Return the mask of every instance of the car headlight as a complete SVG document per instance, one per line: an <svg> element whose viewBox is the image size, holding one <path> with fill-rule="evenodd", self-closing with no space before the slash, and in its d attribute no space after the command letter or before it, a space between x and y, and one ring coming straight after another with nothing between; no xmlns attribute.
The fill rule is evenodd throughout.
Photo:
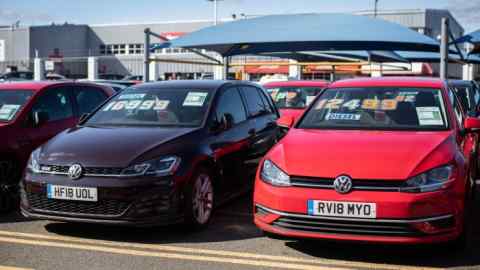
<svg viewBox="0 0 480 270"><path fill-rule="evenodd" d="M33 151L31 155L27 164L27 169L34 173L41 173L39 160L40 154L40 148L38 148L34 151Z"/></svg>
<svg viewBox="0 0 480 270"><path fill-rule="evenodd" d="M453 174L454 170L454 166L450 165L446 165L448 166L439 167L411 178L400 188L401 193L402 192L419 193L436 191L445 187L446 185L454 180Z"/></svg>
<svg viewBox="0 0 480 270"><path fill-rule="evenodd" d="M276 186L290 186L290 177L273 163L273 162L269 160L265 160L262 167L261 172L261 179L270 184Z"/></svg>
<svg viewBox="0 0 480 270"><path fill-rule="evenodd" d="M133 165L123 170L122 173L123 176L141 176L145 175L152 176L165 176L174 174L178 167L180 163L180 158L176 156L170 156L165 158L157 159Z"/></svg>

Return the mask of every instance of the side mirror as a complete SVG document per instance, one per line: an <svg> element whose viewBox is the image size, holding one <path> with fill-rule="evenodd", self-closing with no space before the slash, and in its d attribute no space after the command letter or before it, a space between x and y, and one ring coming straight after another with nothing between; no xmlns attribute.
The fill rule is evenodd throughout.
<svg viewBox="0 0 480 270"><path fill-rule="evenodd" d="M464 128L468 131L472 131L476 129L480 129L480 119L475 117L467 117L464 121Z"/></svg>
<svg viewBox="0 0 480 270"><path fill-rule="evenodd" d="M90 114L88 113L86 113L82 115L79 120L78 123L79 124L83 123L89 116Z"/></svg>
<svg viewBox="0 0 480 270"><path fill-rule="evenodd" d="M227 130L231 128L233 128L232 127L234 123L234 119L232 115L228 113L227 113L225 114L224 114L221 120L221 126L223 130Z"/></svg>
<svg viewBox="0 0 480 270"><path fill-rule="evenodd" d="M48 112L42 111L38 111L34 113L33 118L33 123L35 127L39 127L46 123L49 119L49 115Z"/></svg>
<svg viewBox="0 0 480 270"><path fill-rule="evenodd" d="M232 115L227 113L228 114L224 114L221 119L214 122L212 126L211 130L217 133L217 132L221 132L229 129L233 126L234 122L233 116Z"/></svg>
<svg viewBox="0 0 480 270"><path fill-rule="evenodd" d="M283 115L285 116L281 116L277 121L277 125L283 128L285 128L289 129L294 126L295 121L294 117L290 116L289 116Z"/></svg>

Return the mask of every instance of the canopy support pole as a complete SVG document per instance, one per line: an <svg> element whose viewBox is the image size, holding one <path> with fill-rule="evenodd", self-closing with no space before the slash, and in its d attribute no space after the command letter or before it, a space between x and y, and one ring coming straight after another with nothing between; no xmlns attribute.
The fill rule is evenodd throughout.
<svg viewBox="0 0 480 270"><path fill-rule="evenodd" d="M150 37L151 31L150 33L150 28L146 28L144 31L145 35L144 52L144 69L143 80L144 82L148 82L149 81L150 69L149 71L150 57Z"/></svg>
<svg viewBox="0 0 480 270"><path fill-rule="evenodd" d="M336 81L336 66L334 65L332 65L332 72L330 77L330 81L332 82Z"/></svg>
<svg viewBox="0 0 480 270"><path fill-rule="evenodd" d="M441 36L441 46L440 51L441 57L440 55L441 60L440 65L440 78L445 81L448 77L448 53L449 31L449 19L445 17L443 19L442 17Z"/></svg>
<svg viewBox="0 0 480 270"><path fill-rule="evenodd" d="M224 57L223 60L223 66L224 64L223 70L224 68L223 74L223 78L224 80L228 80L228 75L230 63L230 58L228 57Z"/></svg>

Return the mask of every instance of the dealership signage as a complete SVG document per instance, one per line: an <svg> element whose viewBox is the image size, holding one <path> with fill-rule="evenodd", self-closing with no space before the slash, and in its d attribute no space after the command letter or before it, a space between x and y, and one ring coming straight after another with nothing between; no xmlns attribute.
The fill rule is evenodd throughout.
<svg viewBox="0 0 480 270"><path fill-rule="evenodd" d="M45 70L48 71L52 71L54 70L54 66L55 62L51 60L47 60L49 61L45 61Z"/></svg>

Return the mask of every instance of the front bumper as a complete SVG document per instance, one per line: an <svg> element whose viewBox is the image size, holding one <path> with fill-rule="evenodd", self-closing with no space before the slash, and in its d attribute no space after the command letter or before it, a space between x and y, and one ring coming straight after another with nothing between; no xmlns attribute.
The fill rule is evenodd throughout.
<svg viewBox="0 0 480 270"><path fill-rule="evenodd" d="M21 184L21 211L24 216L31 218L61 221L115 225L138 226L149 226L164 225L181 222L183 218L183 206L182 193L174 185L174 179L163 178L153 179L133 179L95 178L89 177L74 181L60 175L36 175L26 174ZM52 199L47 198L47 184L70 186L91 187L97 188L98 196L98 202L75 201Z"/></svg>
<svg viewBox="0 0 480 270"><path fill-rule="evenodd" d="M257 178L254 197L254 221L257 226L264 231L290 238L309 238L354 241L413 244L443 242L455 239L461 234L463 226L463 203L457 193L448 190L423 194L408 194L396 192L354 191L348 194L341 195L332 190L292 187L275 187L265 183ZM308 214L307 200L343 201L376 203L377 207L377 215L375 219L314 216Z"/></svg>

